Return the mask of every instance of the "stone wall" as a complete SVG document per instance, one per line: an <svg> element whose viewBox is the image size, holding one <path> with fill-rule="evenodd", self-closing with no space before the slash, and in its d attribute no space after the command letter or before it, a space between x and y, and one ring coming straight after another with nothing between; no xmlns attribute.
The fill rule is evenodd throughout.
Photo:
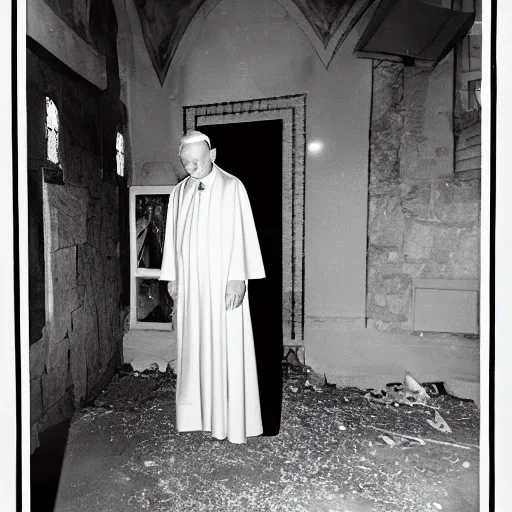
<svg viewBox="0 0 512 512"><path fill-rule="evenodd" d="M36 272L29 271L31 279L43 279L35 289L44 289L44 327L33 323L30 350L31 421L33 436L32 450L37 446L37 433L70 416L76 407L97 395L110 379L122 359L122 328L120 318L120 300L122 288L120 274L120 241L119 202L125 185L116 177L115 146L105 151L105 143L114 140L116 127L125 122L125 110L119 99L118 81L109 79L110 86L103 92L73 72L36 43L30 40L27 47L28 151L28 173L33 192L30 200L43 202L30 207L31 228L28 233L30 250L44 251L44 273L37 265ZM54 166L51 173L42 170L52 166L46 159L45 122L46 117L45 96L50 96L58 108L60 125L59 148L61 170ZM36 264L42 260L39 255L29 259ZM30 239L34 233L38 234L35 243ZM103 105L110 102L107 114ZM39 240L42 231L44 244Z"/></svg>
<svg viewBox="0 0 512 512"><path fill-rule="evenodd" d="M368 238L367 317L369 326L382 330L401 331L412 331L412 284L414 278L479 279L480 177L455 175L453 161L453 61L448 57L433 72L387 62L373 61L373 103L371 127Z"/></svg>

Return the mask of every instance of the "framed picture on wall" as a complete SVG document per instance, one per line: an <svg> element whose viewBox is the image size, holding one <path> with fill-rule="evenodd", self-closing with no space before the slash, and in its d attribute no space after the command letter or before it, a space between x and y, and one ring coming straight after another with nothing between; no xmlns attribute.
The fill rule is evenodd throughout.
<svg viewBox="0 0 512 512"><path fill-rule="evenodd" d="M130 267L130 329L140 329L171 330L172 324L173 302L167 291L167 281L159 281L165 237L165 228L169 198L173 186L131 186L130 191Z"/></svg>

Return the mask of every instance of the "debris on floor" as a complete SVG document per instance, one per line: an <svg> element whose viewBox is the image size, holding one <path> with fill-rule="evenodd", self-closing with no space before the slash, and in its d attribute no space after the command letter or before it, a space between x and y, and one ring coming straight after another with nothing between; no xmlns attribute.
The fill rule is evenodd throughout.
<svg viewBox="0 0 512 512"><path fill-rule="evenodd" d="M441 432L447 433L451 433L452 432L449 426L436 409L435 413L435 417L434 420L427 419L427 423L429 423L432 427Z"/></svg>
<svg viewBox="0 0 512 512"><path fill-rule="evenodd" d="M303 365L292 365L285 360L281 428L278 436L250 438L244 446L216 440L203 432L177 433L175 429L175 392L176 378L171 369L163 373L158 371L132 372L129 367L123 368L96 401L76 414L71 426L55 512L125 512L148 511L289 512L417 512L439 510L474 512L478 511L479 411L476 405L436 391L430 386L420 384L429 398L408 382L407 392L395 384L394 393L402 392L407 402L421 402L425 407L394 406L392 401L376 402L367 398L369 391L351 387L333 387L326 385L326 377ZM437 430L425 420L439 421L435 411L449 424L450 432Z"/></svg>
<svg viewBox="0 0 512 512"><path fill-rule="evenodd" d="M418 383L414 377L409 372L405 372L404 382L399 384L388 384L385 390L378 391L371 389L366 394L364 398L370 402L381 404L398 406L402 404L411 406L416 405L426 406L431 399L425 387Z"/></svg>

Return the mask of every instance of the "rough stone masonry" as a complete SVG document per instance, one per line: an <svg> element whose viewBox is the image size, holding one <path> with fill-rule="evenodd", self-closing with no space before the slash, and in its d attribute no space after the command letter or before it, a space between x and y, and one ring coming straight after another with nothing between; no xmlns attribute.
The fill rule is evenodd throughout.
<svg viewBox="0 0 512 512"><path fill-rule="evenodd" d="M412 283L414 278L479 279L480 178L473 175L467 179L462 172L455 175L453 161L453 136L452 63L448 57L433 72L382 61L373 61L373 107L371 125L371 147L369 193L367 317L371 326L386 331L412 331Z"/></svg>

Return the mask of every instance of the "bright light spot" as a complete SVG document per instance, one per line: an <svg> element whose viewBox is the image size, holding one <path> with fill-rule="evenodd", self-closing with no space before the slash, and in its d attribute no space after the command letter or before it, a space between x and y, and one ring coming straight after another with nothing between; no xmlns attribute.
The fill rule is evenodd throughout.
<svg viewBox="0 0 512 512"><path fill-rule="evenodd" d="M308 144L308 149L310 153L319 153L323 148L323 143L319 141L313 141Z"/></svg>

